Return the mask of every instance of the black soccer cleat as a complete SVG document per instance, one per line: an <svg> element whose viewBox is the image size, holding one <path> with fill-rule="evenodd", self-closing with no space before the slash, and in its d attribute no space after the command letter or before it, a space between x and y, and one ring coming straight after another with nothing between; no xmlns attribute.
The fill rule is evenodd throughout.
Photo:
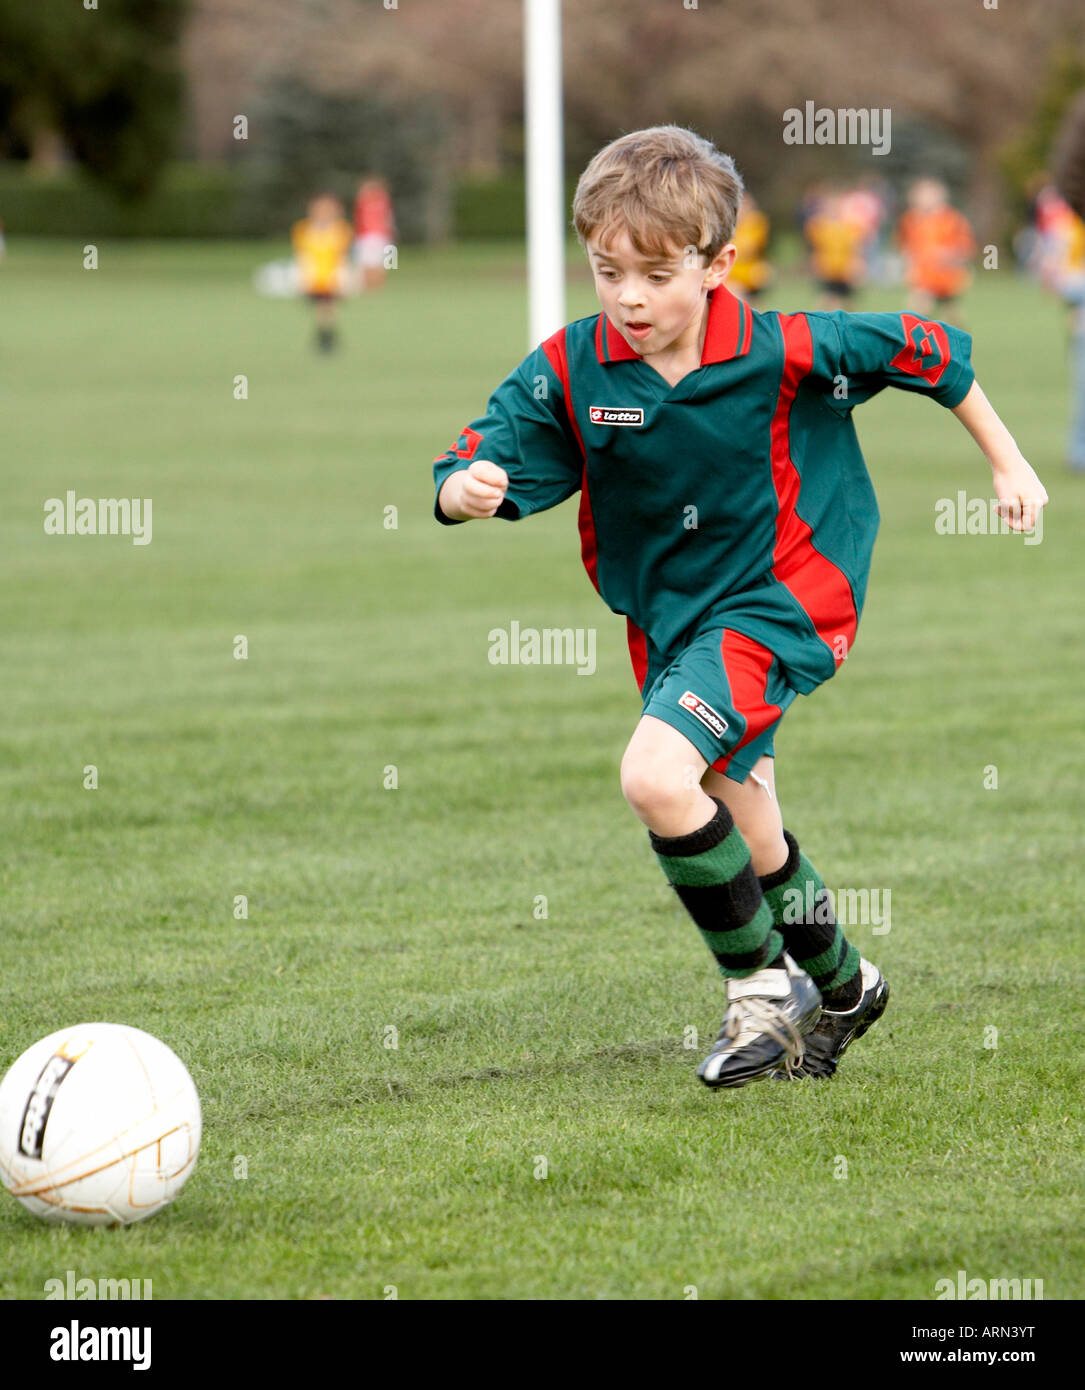
<svg viewBox="0 0 1085 1390"><path fill-rule="evenodd" d="M823 1008L820 1019L806 1040L805 1054L801 1063L789 1069L780 1067L774 1070L772 1080L829 1079L835 1073L839 1059L853 1040L862 1036L884 1014L889 998L889 984L876 966L862 958L860 965L863 992L859 1002L853 1009L845 1012L836 1012Z"/></svg>
<svg viewBox="0 0 1085 1390"><path fill-rule="evenodd" d="M716 1044L698 1068L697 1075L710 1088L739 1087L768 1075L782 1065L786 1071L802 1063L806 1037L815 1026L821 1011L820 994L810 977L785 955L786 968L765 968L743 978L732 978L727 981L728 1009Z"/></svg>

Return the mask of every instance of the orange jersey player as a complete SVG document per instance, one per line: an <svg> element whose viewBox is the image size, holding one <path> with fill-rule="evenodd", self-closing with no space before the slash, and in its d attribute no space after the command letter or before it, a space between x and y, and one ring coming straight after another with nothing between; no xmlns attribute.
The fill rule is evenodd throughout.
<svg viewBox="0 0 1085 1390"><path fill-rule="evenodd" d="M968 264L976 249L971 226L965 217L949 203L947 188L939 179L924 178L916 181L909 191L908 206L898 224L898 242L905 259L907 279L911 292L911 306L917 313L927 316L937 307L941 308L952 303L967 287L971 279Z"/></svg>

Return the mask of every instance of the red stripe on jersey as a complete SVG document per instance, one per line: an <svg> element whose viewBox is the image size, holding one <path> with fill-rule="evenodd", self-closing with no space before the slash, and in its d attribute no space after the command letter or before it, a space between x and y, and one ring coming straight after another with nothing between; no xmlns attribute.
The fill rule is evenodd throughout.
<svg viewBox="0 0 1085 1390"><path fill-rule="evenodd" d="M721 641L721 657L730 689L730 702L735 711L746 719L746 729L741 739L729 753L712 764L715 770L723 772L738 751L761 734L781 716L781 708L767 702L765 694L773 655L766 647L744 634L726 628Z"/></svg>
<svg viewBox="0 0 1085 1390"><path fill-rule="evenodd" d="M753 311L749 305L744 303L743 305L745 316L744 330L741 343L737 355L741 356L746 354L749 350L752 338L753 318Z"/></svg>
<svg viewBox="0 0 1085 1390"><path fill-rule="evenodd" d="M648 669L647 646L646 634L627 616L627 638L630 656L638 688L643 692Z"/></svg>
<svg viewBox="0 0 1085 1390"><path fill-rule="evenodd" d="M813 547L811 527L796 514L801 479L790 453L790 415L799 385L811 369L813 352L810 328L805 315L779 316L785 344L785 362L771 432L772 476L778 502L773 574L791 592L809 616L820 638L832 649L837 667L843 661L854 637L858 620L850 583L841 570Z"/></svg>
<svg viewBox="0 0 1085 1390"><path fill-rule="evenodd" d="M587 482L586 453L576 418L573 404L566 347L566 329L562 328L543 343L542 347L548 361L561 383L565 399L566 414L575 435L584 463L582 477L578 524L581 541L582 562L594 587L598 592L596 536Z"/></svg>

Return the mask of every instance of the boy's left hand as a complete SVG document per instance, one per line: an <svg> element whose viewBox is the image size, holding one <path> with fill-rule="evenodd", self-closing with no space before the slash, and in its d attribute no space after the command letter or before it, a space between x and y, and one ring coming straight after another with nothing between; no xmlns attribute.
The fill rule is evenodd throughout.
<svg viewBox="0 0 1085 1390"><path fill-rule="evenodd" d="M1035 528L1040 511L1048 500L1047 493L1036 474L1021 453L1015 441L987 399L978 382L974 379L965 397L952 408L954 414L969 431L991 464L998 513L1015 531L1030 531Z"/></svg>
<svg viewBox="0 0 1085 1390"><path fill-rule="evenodd" d="M1048 496L1036 473L1024 458L1019 453L1015 459L992 466L994 488L998 503L997 510L1014 531L1031 531L1036 525L1040 511L1048 501Z"/></svg>

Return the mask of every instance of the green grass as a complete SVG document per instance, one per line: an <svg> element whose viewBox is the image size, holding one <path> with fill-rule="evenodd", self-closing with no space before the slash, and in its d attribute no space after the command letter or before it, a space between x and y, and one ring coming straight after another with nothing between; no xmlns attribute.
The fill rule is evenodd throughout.
<svg viewBox="0 0 1085 1390"><path fill-rule="evenodd" d="M178 1202L146 1225L111 1232L45 1227L7 1198L0 1205L0 1296L38 1299L48 1277L150 1277L156 1298L383 1298L602 1298L763 1297L930 1298L939 1277L1042 1277L1047 1298L1085 1295L1072 1193L1080 1189L1080 1058L1074 1015L1081 898L1081 612L1085 483L1064 471L1065 333L1058 308L1008 274L982 276L966 306L980 379L1046 481L1052 500L1042 545L934 534L935 499L987 489L988 466L948 412L888 391L858 414L884 517L860 640L840 677L789 713L778 742L778 785L786 817L830 883L892 890L892 932L853 934L893 980L894 1004L829 1085L705 1092L684 1029L715 1035L723 991L617 790L617 763L639 712L620 621L602 608L579 565L574 502L521 526L436 527L429 465L524 351L522 263L515 247L405 253L384 294L346 305L342 354L318 359L304 306L256 298L249 275L267 248L103 245L99 271L81 269L81 247L12 245L0 276L4 296L0 542L0 1020L0 1070L45 1032L90 1017L127 1022L162 1036L189 1065L204 1103L205 1139L199 1166ZM42 503L72 487L79 495L152 497L154 541L45 536ZM599 671L489 665L487 631L519 623L599 629ZM570 314L592 310L590 286L577 266ZM777 291L780 308L810 302L797 282ZM247 635L249 660L232 659L234 635ZM234 920L233 895L245 893L250 919ZM82 789L85 765L99 768L99 790ZM249 400L233 399L235 375L248 376Z"/></svg>

